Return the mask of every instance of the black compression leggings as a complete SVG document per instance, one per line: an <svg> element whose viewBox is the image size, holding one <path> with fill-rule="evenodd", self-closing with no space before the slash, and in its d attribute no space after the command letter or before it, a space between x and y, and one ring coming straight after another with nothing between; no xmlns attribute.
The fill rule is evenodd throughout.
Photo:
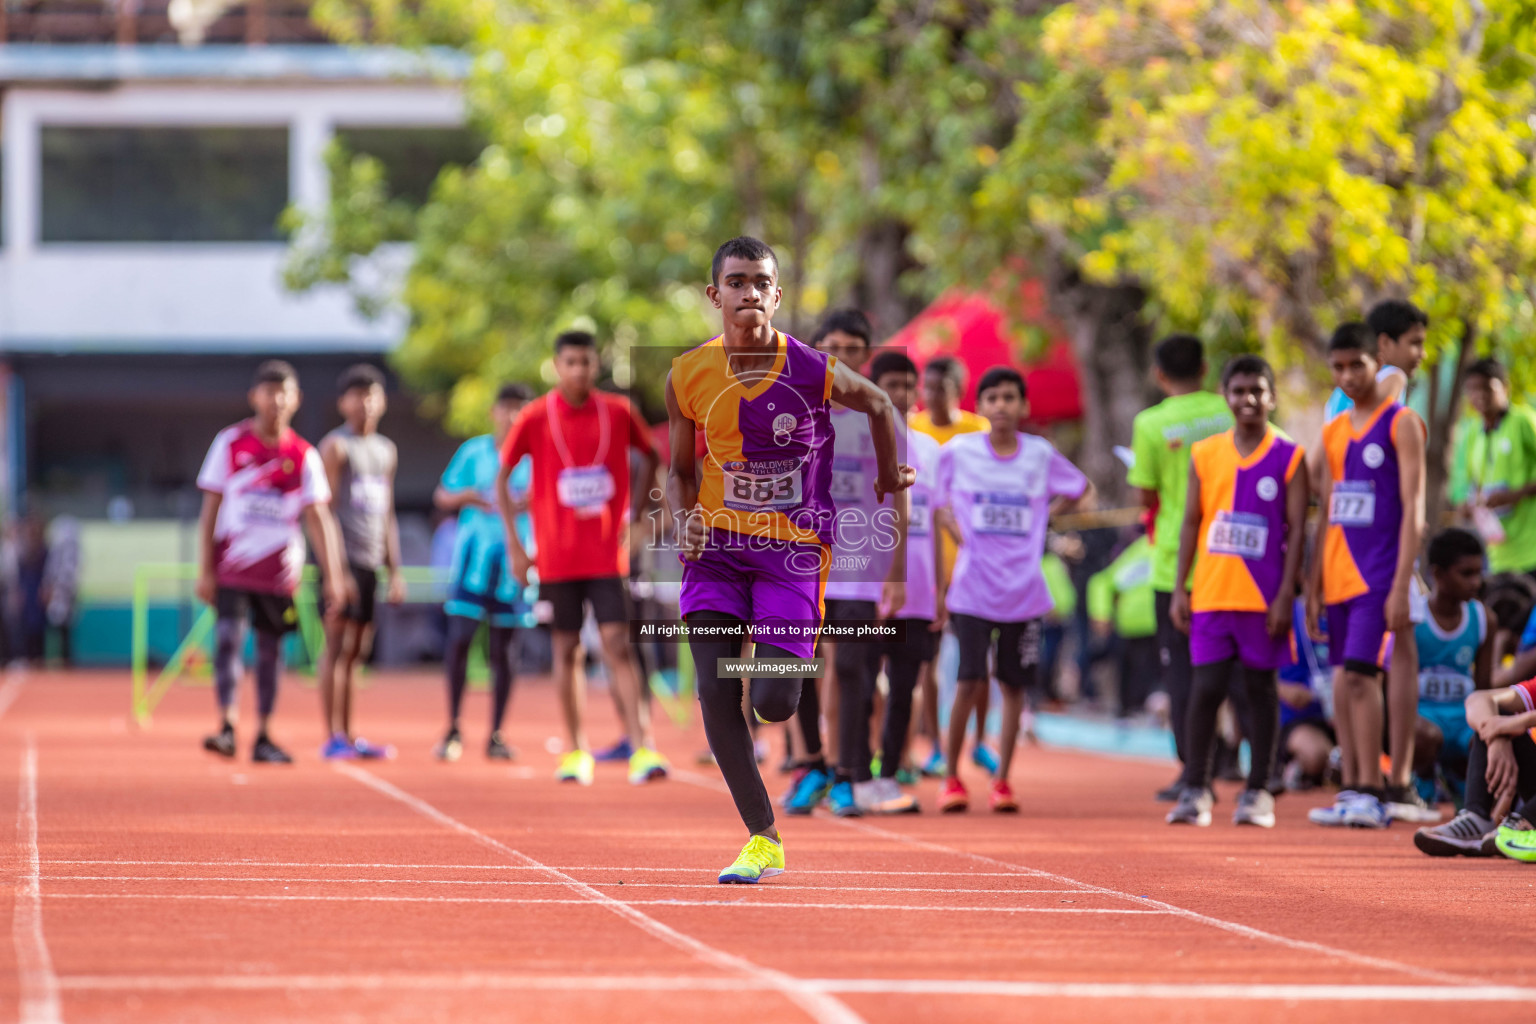
<svg viewBox="0 0 1536 1024"><path fill-rule="evenodd" d="M885 707L885 719L882 737L880 774L882 778L894 778L904 758L912 711L914 693L923 662L911 657L903 657L899 650L891 650L887 663L888 692ZM909 624L908 629L926 628L925 624Z"/></svg>
<svg viewBox="0 0 1536 1024"><path fill-rule="evenodd" d="M835 664L839 698L837 779L856 783L871 779L870 723L877 676L879 647L873 644L845 641L836 644Z"/></svg>
<svg viewBox="0 0 1536 1024"><path fill-rule="evenodd" d="M245 622L238 618L219 618L216 624L216 644L214 662L217 700L221 709L227 711L234 705L239 678L242 673L241 654L245 633ZM256 633L256 674L258 714L263 720L270 716L275 706L281 662L281 635L258 629Z"/></svg>
<svg viewBox="0 0 1536 1024"><path fill-rule="evenodd" d="M467 681L468 655L479 626L478 620L452 614L449 620L445 659L447 675L450 721L455 727L459 724L462 701ZM491 626L489 630L487 659L491 670L493 687L492 696L491 731L501 730L514 679L511 658L511 650L514 633L512 628Z"/></svg>
<svg viewBox="0 0 1536 1024"><path fill-rule="evenodd" d="M697 687L706 737L740 815L750 834L770 832L775 820L771 802L757 766L752 735L742 711L743 685L741 678L720 678L716 670L718 659L741 657L742 641L732 637L689 640L698 680ZM783 722L795 715L803 684L802 678L752 678L750 686L751 706L767 722ZM686 616L687 623L743 623L740 619L722 612L698 611ZM791 658L793 654L770 644L756 643L756 658Z"/></svg>
<svg viewBox="0 0 1536 1024"><path fill-rule="evenodd" d="M824 760L820 723L821 711L817 678L807 678L802 681L802 688L796 716L805 748L805 759L807 763L816 764Z"/></svg>
<svg viewBox="0 0 1536 1024"><path fill-rule="evenodd" d="M1211 756L1220 706L1227 696L1234 663L1230 660L1194 667L1185 733L1186 758L1183 780L1186 787L1204 788L1210 784ZM1247 737L1250 744L1251 763L1247 783L1249 789L1265 788L1274 762L1278 729L1278 698L1274 671L1242 666L1242 677L1249 707L1250 729Z"/></svg>
<svg viewBox="0 0 1536 1024"><path fill-rule="evenodd" d="M1530 821L1536 812L1536 743L1527 733L1511 738L1511 744L1518 770L1516 789L1517 795L1512 808ZM1489 791L1486 779L1488 760L1487 744L1475 734L1471 741L1467 767L1465 808L1485 818L1490 818L1495 798Z"/></svg>

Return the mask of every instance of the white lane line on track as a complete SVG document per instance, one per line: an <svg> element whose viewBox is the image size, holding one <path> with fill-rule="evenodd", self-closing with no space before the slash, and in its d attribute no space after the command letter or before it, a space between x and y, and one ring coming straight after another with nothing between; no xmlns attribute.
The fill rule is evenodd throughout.
<svg viewBox="0 0 1536 1024"><path fill-rule="evenodd" d="M1490 985L1469 987L1447 986L1344 984L1083 983L941 979L807 979L802 984L821 991L844 994L944 995L1025 998L1215 1000L1341 1002L1528 1002L1536 998L1536 988ZM211 975L153 976L82 975L60 978L61 987L74 991L117 991L182 992L202 990L290 990L339 991L383 989L437 991L480 989L518 991L615 991L708 992L773 991L773 986L757 979L714 976L454 974L389 974L343 975Z"/></svg>
<svg viewBox="0 0 1536 1024"><path fill-rule="evenodd" d="M1362 966L1399 973L1446 985L1463 986L1487 985L1484 981L1304 940L1299 940L1108 887L1096 885L1063 875L1025 866L894 832L853 819L831 817L822 819L837 825L920 849L960 857L974 862L1016 871L1020 874L1127 900L1142 906L1156 908L1172 915L1250 939L1269 943L1302 952L1313 953ZM708 789L721 790L726 788L723 782L691 771L673 768L671 778Z"/></svg>
<svg viewBox="0 0 1536 1024"><path fill-rule="evenodd" d="M25 670L4 670L5 680L0 685L0 717L4 716L16 699L27 680L28 676Z"/></svg>
<svg viewBox="0 0 1536 1024"><path fill-rule="evenodd" d="M807 988L796 978L718 949L669 926L558 869L548 867L537 860L452 817L423 800L364 770L338 761L333 767L337 771L432 820L520 863L542 868L586 899L612 912L656 938L710 966L765 983L782 994L819 1024L866 1024L861 1017L833 995Z"/></svg>
<svg viewBox="0 0 1536 1024"><path fill-rule="evenodd" d="M609 910L608 901L618 906L721 907L736 909L787 908L851 911L896 911L962 913L1146 915L1166 915L1166 911L1125 908L1023 907L922 905L760 901L747 896L730 899L706 900L669 899L618 900L603 894L606 902L597 905L591 898L579 899L491 897L264 894L114 893L50 893L46 897L51 900L132 900L282 902L358 902L459 904L566 905L600 906Z"/></svg>
<svg viewBox="0 0 1536 1024"><path fill-rule="evenodd" d="M557 886L565 884L555 880L546 881L483 879L316 878L306 877L216 876L138 876L49 874L44 877L49 881L72 881L156 883L207 882L236 883L488 886ZM776 881L771 888L776 892L789 890L852 893L958 893L988 895L1098 895L1087 890L1034 889L987 889L911 887L826 886L793 884ZM621 888L704 889L719 892L719 884L642 881L608 882L586 882L594 887Z"/></svg>
<svg viewBox="0 0 1536 1024"><path fill-rule="evenodd" d="M17 833L18 860L22 869L16 880L13 919L13 942L16 953L19 988L19 1018L22 1024L58 1024L62 1021L58 979L54 972L43 929L40 859L38 841L37 794L38 761L34 738L28 733L22 750L18 791ZM0 694L7 707L16 690L4 689ZM15 677L3 684L9 689Z"/></svg>
<svg viewBox="0 0 1536 1024"><path fill-rule="evenodd" d="M675 867L586 865L555 865L537 867L521 864L470 865L462 864L348 863L307 861L210 860L206 861L184 860L61 859L49 861L51 865L176 866L215 868L247 868L270 867L327 869L513 871L549 871L654 872L684 874L716 874L718 866L703 865ZM908 877L1018 878L1021 871L924 871L869 869L857 870L803 869L796 867L795 875L840 875ZM1037 890L1071 892L1076 890Z"/></svg>

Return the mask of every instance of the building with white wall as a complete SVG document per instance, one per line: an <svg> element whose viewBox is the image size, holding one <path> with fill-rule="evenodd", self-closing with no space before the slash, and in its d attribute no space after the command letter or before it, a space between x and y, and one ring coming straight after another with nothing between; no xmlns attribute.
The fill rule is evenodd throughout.
<svg viewBox="0 0 1536 1024"><path fill-rule="evenodd" d="M11 43L0 47L0 356L5 378L3 493L8 511L29 494L53 508L100 516L111 499L127 497L143 515L169 515L190 486L208 436L240 413L250 372L260 358L287 357L299 367L309 398L297 424L305 435L316 436L333 422L332 381L341 367L360 358L379 359L397 343L404 325L398 315L364 320L339 288L294 295L281 281L288 247L277 222L286 206L322 211L329 200L325 156L333 137L374 153L422 190L442 161L466 150L460 86L468 61L456 53L312 45L55 45ZM425 426L401 446L437 450L447 443ZM425 503L425 478L401 497Z"/></svg>

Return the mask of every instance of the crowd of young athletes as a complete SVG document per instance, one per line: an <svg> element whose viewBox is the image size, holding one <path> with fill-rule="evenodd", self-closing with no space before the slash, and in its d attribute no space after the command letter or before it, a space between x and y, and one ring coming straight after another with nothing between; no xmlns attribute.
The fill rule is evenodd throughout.
<svg viewBox="0 0 1536 1024"><path fill-rule="evenodd" d="M1199 340L1172 335L1154 349L1155 380L1168 397L1136 418L1129 483L1142 493L1150 529L1090 587L1090 602L1128 634L1121 695L1166 692L1181 774L1163 793L1170 823L1210 824L1219 710L1231 706L1250 757L1232 820L1269 828L1286 761L1291 789L1339 781L1338 797L1308 814L1319 825L1383 828L1394 819L1435 823L1442 797L1461 806L1453 820L1415 835L1424 852L1534 859L1536 711L1536 634L1518 645L1536 588L1518 572L1483 578L1525 542L1523 514L1536 511L1536 418L1511 409L1503 369L1487 360L1469 370L1468 394L1486 420L1476 489L1465 505L1482 535L1452 527L1429 537L1423 568L1425 426L1402 400L1423 353L1424 314L1390 301L1335 331L1326 349L1337 388L1320 440L1305 447L1271 424L1277 398L1273 370L1255 355L1231 359L1212 393ZM1007 780L1027 696L1035 691L1058 593L1047 542L1051 518L1093 502L1089 480L1045 439L1019 430L1028 410L1025 378L999 366L975 383L975 414L959 409L963 379L953 359L917 367L902 351L874 349L868 320L856 310L832 311L806 347L771 328L778 262L760 241L736 238L716 254L710 291L725 333L675 361L667 385L671 437L668 484L706 733L752 839L721 881L755 881L783 869L783 851L750 736L763 723L784 721L795 774L778 804L792 816L824 806L837 816L917 811L909 784L917 771L943 778L937 809L963 812L971 799L958 773L974 719L973 759L993 776L986 802L997 813L1019 809ZM555 387L542 397L511 383L495 396L491 432L465 441L444 472L434 503L460 516L447 597L447 726L435 756L453 762L464 752L460 713L472 640L485 625L493 692L485 756L512 759L501 732L513 684L513 637L540 604L568 737L556 777L590 785L596 766L584 725L582 624L590 618L624 732L630 782L666 778L628 629L631 533L656 503L659 454L648 427L624 399L598 389L599 355L592 335L569 331L554 340ZM326 643L318 671L328 759L394 757L352 731L353 670L369 651L376 593L404 600L394 506L395 446L377 431L386 406L383 376L366 364L345 371L337 388L343 424L312 448L289 427L301 397L292 367L264 362L249 393L252 417L219 433L203 465L199 597L217 609L215 672L222 720L206 749L235 757L235 695L247 618L254 628L258 721L250 755L258 763L291 760L267 732L309 534L318 564ZM824 678L721 678L718 663L743 654L825 658ZM1002 685L1001 732L995 757L983 741L991 680ZM940 734L940 681L953 685L946 733ZM926 761L908 756L911 736L928 737ZM854 637L875 624L887 627L876 641Z"/></svg>

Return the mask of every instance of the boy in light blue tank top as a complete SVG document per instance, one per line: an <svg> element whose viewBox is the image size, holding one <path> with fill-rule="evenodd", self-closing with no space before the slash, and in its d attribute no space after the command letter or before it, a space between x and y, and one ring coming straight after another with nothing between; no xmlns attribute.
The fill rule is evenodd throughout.
<svg viewBox="0 0 1536 1024"><path fill-rule="evenodd" d="M1463 777L1474 732L1467 722L1464 701L1473 690L1491 687L1493 615L1477 597L1482 590L1485 552L1481 541L1471 532L1452 528L1439 532L1429 544L1428 557L1434 588L1428 600L1428 615L1415 628L1419 659L1418 686L1418 726L1415 771L1421 779L1433 779L1437 762L1453 779Z"/></svg>

